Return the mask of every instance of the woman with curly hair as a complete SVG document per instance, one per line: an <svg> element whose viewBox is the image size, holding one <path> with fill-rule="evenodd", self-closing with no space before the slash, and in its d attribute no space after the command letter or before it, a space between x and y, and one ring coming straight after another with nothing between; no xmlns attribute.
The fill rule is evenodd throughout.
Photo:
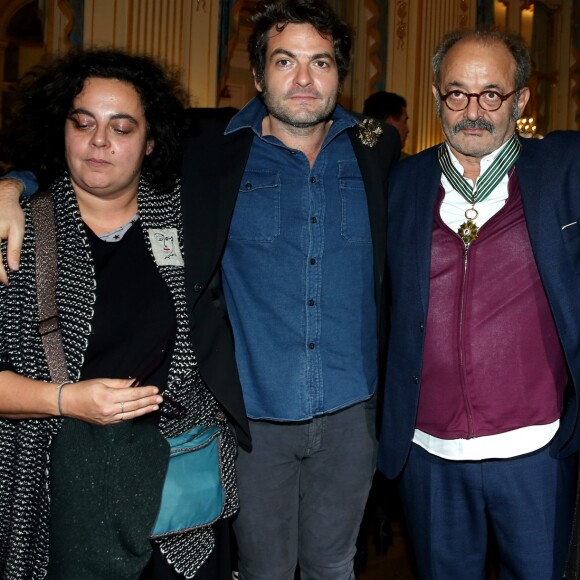
<svg viewBox="0 0 580 580"><path fill-rule="evenodd" d="M152 541L149 536L157 517L169 455L166 437L176 436L199 424L218 426L226 501L220 519L230 516L238 509L234 470L235 442L219 405L200 377L191 341L185 295L183 233L178 176L185 96L178 84L152 59L110 50L93 50L66 55L28 80L10 144L14 160L33 169L52 200L56 234L56 301L69 382L53 383L41 338L36 274L35 231L30 203L25 202L26 229L20 270L11 274L10 286L0 288L0 576L13 579L56 578L62 579L219 578L215 558L214 526L210 524Z"/></svg>

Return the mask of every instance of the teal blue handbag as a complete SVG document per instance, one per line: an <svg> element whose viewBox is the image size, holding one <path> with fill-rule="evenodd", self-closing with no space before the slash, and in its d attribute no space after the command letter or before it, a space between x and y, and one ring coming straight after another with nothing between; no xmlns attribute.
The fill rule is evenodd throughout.
<svg viewBox="0 0 580 580"><path fill-rule="evenodd" d="M224 508L225 498L220 457L220 428L213 426L198 426L176 437L166 439L170 445L170 459L162 493L160 509L150 537L155 538L181 533L203 526L210 525L220 517Z"/></svg>

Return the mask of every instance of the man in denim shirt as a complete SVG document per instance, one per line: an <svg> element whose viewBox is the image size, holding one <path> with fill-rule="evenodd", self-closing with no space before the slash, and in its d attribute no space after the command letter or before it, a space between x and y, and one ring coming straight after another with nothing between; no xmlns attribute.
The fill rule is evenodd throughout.
<svg viewBox="0 0 580 580"><path fill-rule="evenodd" d="M353 578L355 543L375 465L376 448L375 433L376 390L379 383L379 321L383 315L381 281L384 258L384 199L387 170L400 145L395 134L374 135L375 124L358 125L358 121L335 103L348 69L351 38L349 29L322 2L274 2L254 16L254 30L248 44L255 85L259 93L227 126L225 135L233 140L251 133L249 156L244 168L222 263L224 291L235 339L236 355L253 442L252 452L241 450L237 461L241 509L235 525L240 555L240 578L291 579L298 560L303 578ZM388 149L383 158L371 156L384 148ZM373 167L362 166L372 158Z"/></svg>
<svg viewBox="0 0 580 580"><path fill-rule="evenodd" d="M235 341L235 352L252 438L252 450L242 444L237 463L241 510L234 524L238 542L240 579L292 580L298 562L303 578L352 579L355 543L376 462L376 405L383 372L380 366L385 338L386 293L383 287L386 232L385 196L389 168L397 160L401 142L395 130L372 121L361 122L337 104L337 97L350 65L351 31L322 0L277 0L264 5L254 17L254 31L248 43L257 96L227 123L214 114L191 113L196 127L185 141L183 172L183 204L186 263L208 262L207 272L221 271L225 301ZM201 275L191 277L191 295L210 295L215 308L223 311L220 288ZM192 324L210 345L214 334L205 331L206 313L198 310L192 313ZM218 363L222 354L217 343L208 351L196 350L202 375L209 356Z"/></svg>

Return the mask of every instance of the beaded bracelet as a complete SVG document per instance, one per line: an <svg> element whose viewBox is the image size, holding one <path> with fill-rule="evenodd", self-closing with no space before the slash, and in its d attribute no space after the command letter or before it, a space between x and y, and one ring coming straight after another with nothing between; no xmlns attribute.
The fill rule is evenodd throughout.
<svg viewBox="0 0 580 580"><path fill-rule="evenodd" d="M62 390L64 386L68 384L72 384L72 381L66 381L61 383L60 383L57 388L58 388L58 397L57 401L58 405L58 410L59 414L62 418L63 414L62 409Z"/></svg>

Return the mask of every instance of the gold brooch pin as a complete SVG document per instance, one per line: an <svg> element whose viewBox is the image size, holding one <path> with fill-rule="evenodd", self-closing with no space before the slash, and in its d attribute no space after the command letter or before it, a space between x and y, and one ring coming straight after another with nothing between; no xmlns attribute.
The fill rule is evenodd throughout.
<svg viewBox="0 0 580 580"><path fill-rule="evenodd" d="M374 147L378 141L379 137L383 134L383 130L378 121L374 119L364 119L358 126L358 137L364 146Z"/></svg>

